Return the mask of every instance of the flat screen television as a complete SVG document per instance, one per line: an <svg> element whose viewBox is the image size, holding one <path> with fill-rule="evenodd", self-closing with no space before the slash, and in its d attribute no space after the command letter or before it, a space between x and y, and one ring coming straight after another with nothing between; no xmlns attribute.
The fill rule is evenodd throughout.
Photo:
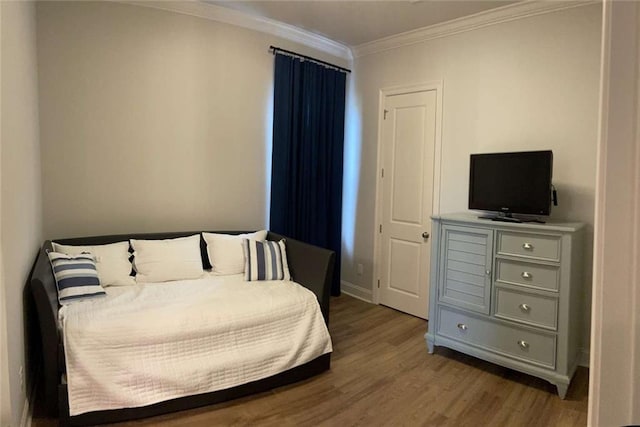
<svg viewBox="0 0 640 427"><path fill-rule="evenodd" d="M549 215L551 208L551 194L553 163L553 154L551 150L539 151L475 154L470 155L469 209L474 210L491 211L500 212L499 218L491 219L512 218L512 214L543 215Z"/></svg>

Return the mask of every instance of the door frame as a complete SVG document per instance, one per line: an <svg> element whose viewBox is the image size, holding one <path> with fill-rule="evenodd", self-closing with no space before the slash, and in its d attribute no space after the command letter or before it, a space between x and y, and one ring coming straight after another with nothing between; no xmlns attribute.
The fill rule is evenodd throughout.
<svg viewBox="0 0 640 427"><path fill-rule="evenodd" d="M381 234L379 230L382 220L382 192L383 188L381 172L382 164L382 131L384 116L384 101L386 96L397 95L426 91L436 91L436 110L435 129L432 204L432 210L431 215L437 215L440 211L441 160L442 152L442 114L443 80L438 80L415 84L386 87L379 89L378 111L377 150L375 219L374 230L374 272L372 286L372 299L374 304L379 304L379 294L378 282L380 278L380 265L382 253Z"/></svg>

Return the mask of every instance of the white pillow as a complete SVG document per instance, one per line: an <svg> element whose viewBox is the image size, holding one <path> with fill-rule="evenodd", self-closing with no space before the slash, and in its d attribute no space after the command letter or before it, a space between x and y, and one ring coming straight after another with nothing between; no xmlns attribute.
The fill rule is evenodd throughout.
<svg viewBox="0 0 640 427"><path fill-rule="evenodd" d="M137 273L135 282L142 283L192 279L200 278L203 274L203 270L200 246L200 234L187 237L162 240L142 240L130 239L131 245L134 250L134 267Z"/></svg>
<svg viewBox="0 0 640 427"><path fill-rule="evenodd" d="M203 232L202 234L207 246L208 257L212 267L213 272L224 275L239 274L243 273L245 268L245 262L242 244L243 239L263 241L267 238L267 230L261 230L256 232L236 235L211 233Z"/></svg>
<svg viewBox="0 0 640 427"><path fill-rule="evenodd" d="M54 252L62 253L68 255L79 255L83 253L90 253L95 257L97 273L102 286L116 286L131 285L135 284L135 279L130 275L132 266L130 261L129 242L125 241L111 244L83 246L67 245L52 243Z"/></svg>

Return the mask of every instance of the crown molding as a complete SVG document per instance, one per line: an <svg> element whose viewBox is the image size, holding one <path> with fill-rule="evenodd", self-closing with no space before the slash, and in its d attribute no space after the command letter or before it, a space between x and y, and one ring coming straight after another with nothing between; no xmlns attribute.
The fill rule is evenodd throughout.
<svg viewBox="0 0 640 427"><path fill-rule="evenodd" d="M155 1L133 0L122 0L121 3L163 10L207 19L237 26L283 38L309 47L336 57L351 61L353 57L351 49L347 46L317 34L283 23L267 18L252 15L239 11L198 0L182 1Z"/></svg>
<svg viewBox="0 0 640 427"><path fill-rule="evenodd" d="M461 33L493 25L538 15L550 13L583 6L601 3L600 1L570 1L564 2L527 0L460 18L387 37L352 47L353 57L360 57L430 40Z"/></svg>

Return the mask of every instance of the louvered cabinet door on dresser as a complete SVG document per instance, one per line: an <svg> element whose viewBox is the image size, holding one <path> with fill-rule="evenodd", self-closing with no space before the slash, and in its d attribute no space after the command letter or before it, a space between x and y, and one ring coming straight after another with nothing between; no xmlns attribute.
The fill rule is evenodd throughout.
<svg viewBox="0 0 640 427"><path fill-rule="evenodd" d="M564 398L578 362L583 328L582 237L582 223L552 223L544 224L496 222L478 218L472 214L452 214L433 217L431 264L431 288L427 342L429 353L433 353L435 346L444 346L497 364L542 378L556 385L560 397Z"/></svg>

